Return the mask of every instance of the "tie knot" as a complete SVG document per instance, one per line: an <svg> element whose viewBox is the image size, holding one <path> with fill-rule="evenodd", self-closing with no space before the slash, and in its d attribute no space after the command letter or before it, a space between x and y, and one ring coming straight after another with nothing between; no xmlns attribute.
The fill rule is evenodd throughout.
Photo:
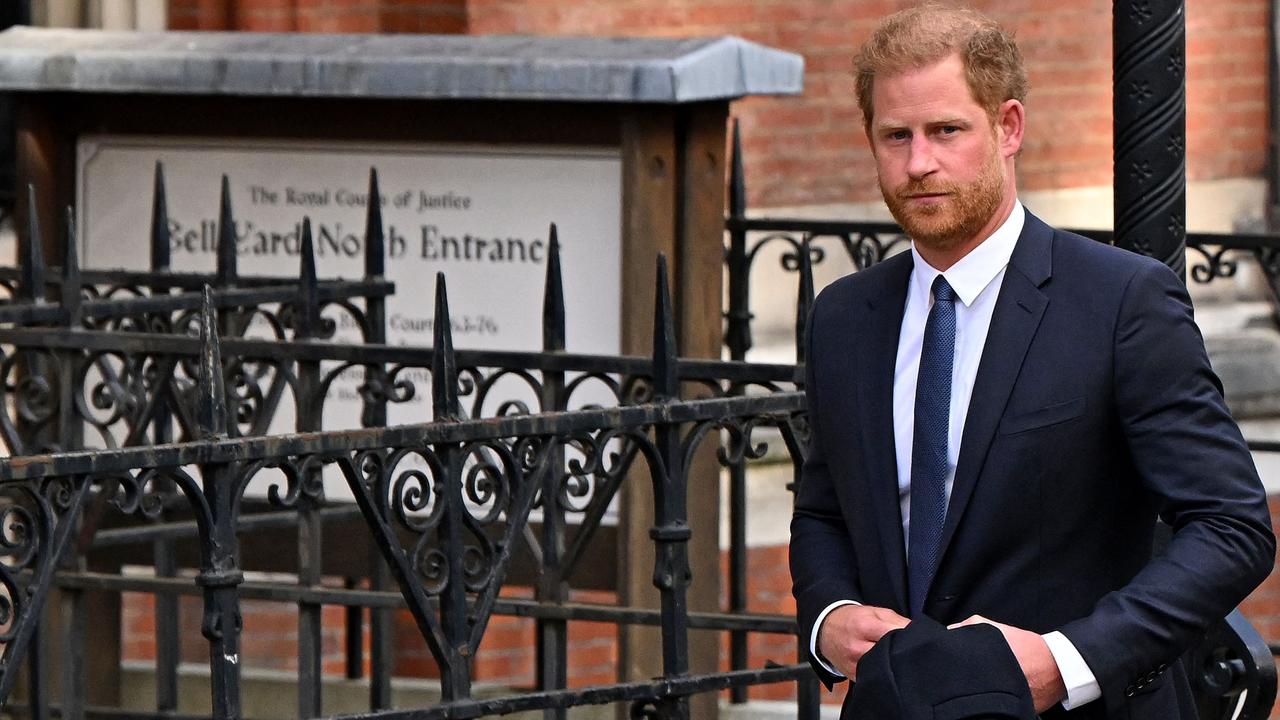
<svg viewBox="0 0 1280 720"><path fill-rule="evenodd" d="M944 276L940 274L935 277L932 287L932 293L935 301L952 303L956 297L953 289L946 280Z"/></svg>

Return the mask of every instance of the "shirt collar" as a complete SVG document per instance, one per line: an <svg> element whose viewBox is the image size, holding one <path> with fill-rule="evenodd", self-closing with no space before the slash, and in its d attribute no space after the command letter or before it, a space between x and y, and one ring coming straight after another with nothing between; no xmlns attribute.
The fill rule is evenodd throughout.
<svg viewBox="0 0 1280 720"><path fill-rule="evenodd" d="M1025 222L1025 209L1017 200L1008 217L990 236L944 272L940 272L923 260L913 242L911 249L914 263L912 273L917 287L925 288L927 293L937 275L943 274L961 302L968 307L1008 264Z"/></svg>

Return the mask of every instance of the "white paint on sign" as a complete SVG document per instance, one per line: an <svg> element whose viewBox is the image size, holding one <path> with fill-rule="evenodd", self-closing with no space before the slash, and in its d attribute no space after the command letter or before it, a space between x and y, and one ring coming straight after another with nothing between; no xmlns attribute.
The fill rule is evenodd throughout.
<svg viewBox="0 0 1280 720"><path fill-rule="evenodd" d="M396 282L396 294L387 300L388 343L421 346L431 345L435 272L446 272L456 348L537 351L541 344L541 306L550 222L558 224L565 289L568 350L612 355L620 352L621 298L621 159L618 149L421 145L88 135L80 139L77 150L77 202L83 264L90 268L147 269L153 165L164 163L173 270L210 272L214 269L221 174L229 175L241 274L297 277L301 219L311 218L320 278L361 278L369 168L378 170L387 249L387 279ZM351 369L330 392L322 422L326 430L360 426L359 371ZM390 423L424 422L430 418L430 399L424 373L407 374L418 385L415 399L389 407ZM295 425L290 401L283 402L271 432L289 432ZM339 325L339 340L359 341L349 316L329 314Z"/></svg>

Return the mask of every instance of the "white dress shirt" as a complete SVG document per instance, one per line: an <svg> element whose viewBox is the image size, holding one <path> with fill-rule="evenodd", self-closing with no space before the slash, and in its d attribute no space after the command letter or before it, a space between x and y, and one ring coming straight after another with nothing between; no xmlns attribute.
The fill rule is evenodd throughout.
<svg viewBox="0 0 1280 720"><path fill-rule="evenodd" d="M956 332L950 407L945 495L950 500L966 415L996 301L1012 254L1025 220L1025 210L1017 201L1008 218L992 235L942 273L927 264L912 245L913 265L909 280L897 351L893 389L895 453L904 545L909 541L911 467L916 387L925 326L932 301L931 286L937 275L943 274L956 294ZM1069 710L1097 699L1102 694L1095 677L1072 643L1056 630L1043 636L1057 664L1068 693L1062 705ZM811 651L832 674L840 674L816 653L817 636L823 620L835 608L854 601L839 601L826 608L816 621L810 644Z"/></svg>

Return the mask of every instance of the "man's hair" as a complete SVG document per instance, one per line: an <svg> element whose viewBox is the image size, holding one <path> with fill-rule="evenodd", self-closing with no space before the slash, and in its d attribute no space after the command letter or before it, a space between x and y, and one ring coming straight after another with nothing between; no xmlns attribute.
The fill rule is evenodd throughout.
<svg viewBox="0 0 1280 720"><path fill-rule="evenodd" d="M930 3L900 11L883 19L864 43L854 59L857 100L863 114L865 127L870 128L873 116L872 91L876 75L926 67L957 53L962 60L968 85L974 99L993 120L1001 104L1009 99L1024 101L1028 90L1028 81L1021 54L1011 34L1005 31L994 21L970 9Z"/></svg>

